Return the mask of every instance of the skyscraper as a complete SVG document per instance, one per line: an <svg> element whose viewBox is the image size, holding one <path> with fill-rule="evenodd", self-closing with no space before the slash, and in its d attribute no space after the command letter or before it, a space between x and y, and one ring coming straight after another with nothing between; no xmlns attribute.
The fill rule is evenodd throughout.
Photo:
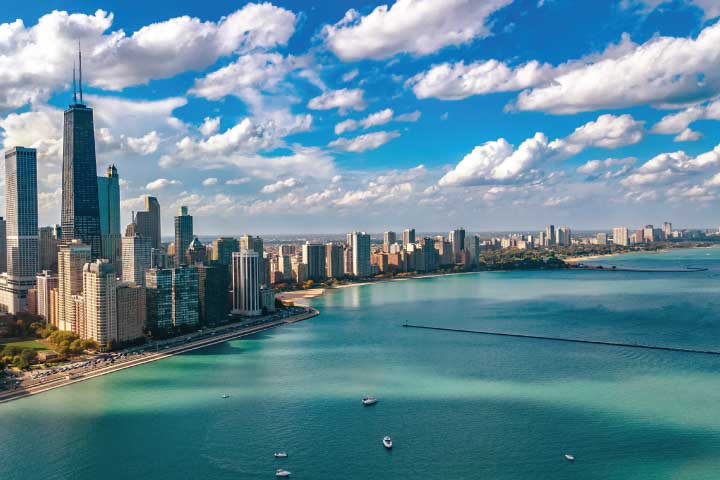
<svg viewBox="0 0 720 480"><path fill-rule="evenodd" d="M329 278L342 278L344 275L344 257L343 252L344 254L343 246L337 243L330 242L325 245L326 257L326 276Z"/></svg>
<svg viewBox="0 0 720 480"><path fill-rule="evenodd" d="M172 270L172 319L174 327L198 325L199 321L198 274L197 268L189 266L180 266Z"/></svg>
<svg viewBox="0 0 720 480"><path fill-rule="evenodd" d="M85 308L85 331L83 337L93 339L103 347L118 340L117 325L117 283L116 276L113 266L106 259L98 259L93 262L85 264L83 268L83 293Z"/></svg>
<svg viewBox="0 0 720 480"><path fill-rule="evenodd" d="M308 273L307 275L309 279L316 281L323 281L326 277L326 263L325 246L319 243L314 243L306 242L302 247L303 263L307 264Z"/></svg>
<svg viewBox="0 0 720 480"><path fill-rule="evenodd" d="M415 229L405 229L403 232L403 246L407 248L407 245L414 243L415 243Z"/></svg>
<svg viewBox="0 0 720 480"><path fill-rule="evenodd" d="M371 260L370 235L363 232L352 232L350 235L351 240L352 258L352 274L357 277L369 277L371 273ZM413 238L414 236L414 229L413 231Z"/></svg>
<svg viewBox="0 0 720 480"><path fill-rule="evenodd" d="M461 260L461 255L465 248L465 231L463 228L459 228L449 232L449 240L452 245L452 250L454 259L454 262L459 263Z"/></svg>
<svg viewBox="0 0 720 480"><path fill-rule="evenodd" d="M233 314L237 314L249 316L260 315L261 311L260 300L260 259L258 253L252 250L242 250L233 254L233 273L232 277L233 293Z"/></svg>
<svg viewBox="0 0 720 480"><path fill-rule="evenodd" d="M185 264L185 254L188 247L193 239L193 217L188 214L188 210L186 206L181 206L175 219L174 225L175 227L175 264L180 265Z"/></svg>
<svg viewBox="0 0 720 480"><path fill-rule="evenodd" d="M555 226L553 225L547 225L546 227L545 238L545 246L554 246L556 237L555 232Z"/></svg>
<svg viewBox="0 0 720 480"><path fill-rule="evenodd" d="M7 242L6 221L0 216L0 273L7 272Z"/></svg>
<svg viewBox="0 0 720 480"><path fill-rule="evenodd" d="M101 257L101 235L94 133L93 111L83 103L82 88L82 72L81 55L80 58L80 92L79 103L75 94L72 103L64 113L62 188L62 244L69 244L73 239L77 239L91 247L92 258Z"/></svg>
<svg viewBox="0 0 720 480"><path fill-rule="evenodd" d="M630 244L628 232L628 227L617 227L613 229L613 243L617 245L624 246L629 246Z"/></svg>
<svg viewBox="0 0 720 480"><path fill-rule="evenodd" d="M556 244L560 246L569 246L571 243L571 231L569 227L566 226L556 229Z"/></svg>
<svg viewBox="0 0 720 480"><path fill-rule="evenodd" d="M52 226L39 227L39 270L42 271L47 270L57 272L58 246L58 239L56 235L56 227Z"/></svg>
<svg viewBox="0 0 720 480"><path fill-rule="evenodd" d="M227 321L229 298L229 279L227 266L214 262L209 265L198 265L199 300L200 312L200 323L203 325L208 325L212 326L221 324Z"/></svg>
<svg viewBox="0 0 720 480"><path fill-rule="evenodd" d="M146 319L146 295L144 287L135 284L130 282L120 282L117 287L117 338L118 342L127 342L135 340L142 337Z"/></svg>
<svg viewBox="0 0 720 480"><path fill-rule="evenodd" d="M119 178L116 167L112 165L107 168L105 176L97 176L100 220L102 254L103 258L108 259L115 269L116 273L121 273L121 245L122 239L120 229L120 201Z"/></svg>
<svg viewBox="0 0 720 480"><path fill-rule="evenodd" d="M161 249L161 235L160 206L158 200L152 196L145 196L145 211L137 212L135 220L136 226L136 233L151 240L151 245L153 249Z"/></svg>
<svg viewBox="0 0 720 480"><path fill-rule="evenodd" d="M38 270L38 227L36 149L16 147L5 153L6 211L6 246L7 278L0 287L2 299L0 301L7 309L8 313L16 313L27 309L27 291L35 286L35 276Z"/></svg>
<svg viewBox="0 0 720 480"><path fill-rule="evenodd" d="M171 329L173 324L173 274L172 269L154 268L146 271L146 301L147 315L146 322L148 327L152 330L161 330L166 331Z"/></svg>
<svg viewBox="0 0 720 480"><path fill-rule="evenodd" d="M229 266L232 264L232 253L240 251L240 245L237 239L230 237L220 237L212 242L212 259L222 265Z"/></svg>
<svg viewBox="0 0 720 480"><path fill-rule="evenodd" d="M126 282L131 282L141 286L145 286L145 271L151 267L151 240L136 234L134 237L122 237L122 262L123 266L122 273L122 280Z"/></svg>
<svg viewBox="0 0 720 480"><path fill-rule="evenodd" d="M84 265L91 261L91 247L80 242L76 239L67 244L61 246L58 256L58 275L59 279L58 288L58 329L77 332L76 317L73 296L83 293L83 277L82 270Z"/></svg>
<svg viewBox="0 0 720 480"><path fill-rule="evenodd" d="M383 235L383 251L388 252L389 252L390 246L396 242L396 233L393 231L386 231Z"/></svg>

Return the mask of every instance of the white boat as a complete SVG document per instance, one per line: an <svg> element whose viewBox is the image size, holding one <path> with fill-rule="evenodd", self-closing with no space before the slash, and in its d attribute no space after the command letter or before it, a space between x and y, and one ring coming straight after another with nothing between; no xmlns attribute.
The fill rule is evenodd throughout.
<svg viewBox="0 0 720 480"><path fill-rule="evenodd" d="M573 455L569 454L565 454L564 456L566 460L570 461L568 462L572 462L576 459L575 458Z"/></svg>
<svg viewBox="0 0 720 480"><path fill-rule="evenodd" d="M231 396L228 394L223 394L222 397L224 399L228 398Z"/></svg>
<svg viewBox="0 0 720 480"><path fill-rule="evenodd" d="M275 454L274 452L274 457L277 458L287 458L288 456L287 452L276 452Z"/></svg>
<svg viewBox="0 0 720 480"><path fill-rule="evenodd" d="M289 477L291 474L292 473L288 471L283 469L277 469L276 472L276 477Z"/></svg>
<svg viewBox="0 0 720 480"><path fill-rule="evenodd" d="M374 397L364 397L362 400L363 405L367 406L372 405L378 402L378 399Z"/></svg>
<svg viewBox="0 0 720 480"><path fill-rule="evenodd" d="M382 441L383 444L385 448L390 449L391 449L393 445L391 437L387 436L385 436Z"/></svg>

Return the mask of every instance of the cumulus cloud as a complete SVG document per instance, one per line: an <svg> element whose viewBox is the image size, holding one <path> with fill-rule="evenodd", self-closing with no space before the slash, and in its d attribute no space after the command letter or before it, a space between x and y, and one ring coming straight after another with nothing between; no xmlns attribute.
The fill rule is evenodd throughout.
<svg viewBox="0 0 720 480"><path fill-rule="evenodd" d="M164 178L159 178L155 180L148 183L145 187L148 190L160 190L165 188L169 186L176 186L181 185L181 182L177 180L173 180Z"/></svg>
<svg viewBox="0 0 720 480"><path fill-rule="evenodd" d="M344 61L354 61L362 59L385 59L400 53L423 55L432 53L446 46L463 44L475 39L489 36L491 32L488 19L493 13L512 2L512 0L445 0L441 2L430 0L397 0L389 9L387 5L380 5L366 16L362 16L354 9L348 10L343 18L337 24L326 26L323 31L327 47Z"/></svg>
<svg viewBox="0 0 720 480"><path fill-rule="evenodd" d="M0 25L0 111L17 108L29 103L43 102L56 90L69 82L78 39L83 47L84 80L93 86L111 90L119 90L132 85L144 84L155 78L167 78L188 70L200 70L214 63L218 58L237 52L246 52L258 48L269 48L286 44L295 27L295 15L290 11L266 3L247 5L216 22L185 16L147 25L129 35L122 30L111 30L114 14L99 10L91 15L54 11L39 18L37 24L27 27L21 19Z"/></svg>
<svg viewBox="0 0 720 480"><path fill-rule="evenodd" d="M213 186L218 184L218 178L212 177L208 177L210 178L207 178L202 181L202 185L207 187L208 186Z"/></svg>
<svg viewBox="0 0 720 480"><path fill-rule="evenodd" d="M681 132L676 136L672 139L676 142L680 142L695 141L699 140L702 136L701 132L694 131L689 128L687 128Z"/></svg>
<svg viewBox="0 0 720 480"><path fill-rule="evenodd" d="M679 151L659 154L646 162L621 181L624 186L662 185L683 180L706 173L710 170L720 168L720 144L712 150L693 157L683 151Z"/></svg>
<svg viewBox="0 0 720 480"><path fill-rule="evenodd" d="M181 139L176 145L179 155L185 158L201 155L226 155L230 153L252 153L263 150L274 148L280 145L280 135L272 122L261 125L246 117L241 122L225 131L211 136L206 139L195 140L188 136Z"/></svg>
<svg viewBox="0 0 720 480"><path fill-rule="evenodd" d="M654 133L667 134L683 134L693 122L704 119L716 120L720 120L720 100L715 99L708 102L704 102L692 105L680 111L664 116L658 123L653 126L652 130ZM688 131L684 136L690 135Z"/></svg>
<svg viewBox="0 0 720 480"><path fill-rule="evenodd" d="M485 143L476 147L468 154L451 170L440 179L440 186L466 186L492 184L509 184L533 181L541 177L540 169L547 160L563 160L591 147L607 148L611 149L639 142L643 138L644 132L643 122L635 121L631 115L617 116L606 114L579 127L569 136L549 142L545 134L538 132L532 137L522 142L517 149L503 138Z"/></svg>
<svg viewBox="0 0 720 480"><path fill-rule="evenodd" d="M203 122L198 129L203 135L208 136L215 134L219 130L221 117L205 117Z"/></svg>
<svg viewBox="0 0 720 480"><path fill-rule="evenodd" d="M127 145L132 151L141 155L149 155L157 151L160 143L160 137L156 131L152 131L142 137L127 137Z"/></svg>
<svg viewBox="0 0 720 480"><path fill-rule="evenodd" d="M603 160L590 160L576 169L577 172L586 175L586 180L591 181L596 180L601 178L606 179L618 178L628 173L632 166L637 160L635 157L628 157L626 158L610 158Z"/></svg>
<svg viewBox="0 0 720 480"><path fill-rule="evenodd" d="M337 90L330 90L325 92L319 96L311 99L308 103L308 108L315 110L326 110L338 108L342 115L349 110L361 111L365 109L365 102L363 98L364 92L362 89L350 89L344 88Z"/></svg>
<svg viewBox="0 0 720 480"><path fill-rule="evenodd" d="M392 121L407 122L414 122L420 119L421 114L420 111L416 111L400 115L394 116L394 110L387 108L371 114L360 120L356 120L350 119L342 121L335 125L335 133L339 135L343 133L356 130L359 128L367 129L372 127L386 124Z"/></svg>
<svg viewBox="0 0 720 480"><path fill-rule="evenodd" d="M339 138L329 143L328 146L342 151L359 153L369 150L373 150L378 148L391 140L400 136L400 133L396 131L380 131L362 135L352 138Z"/></svg>
<svg viewBox="0 0 720 480"><path fill-rule="evenodd" d="M343 73L342 80L344 82L348 82L356 78L359 73L359 69L354 69L350 71L344 74Z"/></svg>
<svg viewBox="0 0 720 480"><path fill-rule="evenodd" d="M279 180L271 184L266 185L261 189L261 193L268 194L276 193L282 190L292 188L298 185L299 182L294 178L291 177L284 180Z"/></svg>
<svg viewBox="0 0 720 480"><path fill-rule="evenodd" d="M247 177L242 177L240 178L231 179L226 181L225 182L226 185L240 185L250 183L251 179Z"/></svg>

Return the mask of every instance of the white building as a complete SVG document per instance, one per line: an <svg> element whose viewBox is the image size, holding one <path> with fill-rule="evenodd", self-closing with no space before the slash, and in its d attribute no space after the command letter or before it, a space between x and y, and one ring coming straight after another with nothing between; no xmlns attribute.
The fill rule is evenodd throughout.
<svg viewBox="0 0 720 480"><path fill-rule="evenodd" d="M260 289L260 257L258 253L253 250L242 250L239 252L234 252L232 256L233 314L252 316L261 314Z"/></svg>
<svg viewBox="0 0 720 480"><path fill-rule="evenodd" d="M122 242L122 280L125 282L131 282L141 286L145 286L145 270L151 268L152 251L151 239L137 235L130 237L123 237Z"/></svg>
<svg viewBox="0 0 720 480"><path fill-rule="evenodd" d="M371 274L371 246L370 235L363 232L355 232L350 233L350 247L352 250L352 275L359 277L369 277Z"/></svg>
<svg viewBox="0 0 720 480"><path fill-rule="evenodd" d="M613 229L613 243L617 245L624 246L630 246L630 238L628 232L628 227L617 227Z"/></svg>

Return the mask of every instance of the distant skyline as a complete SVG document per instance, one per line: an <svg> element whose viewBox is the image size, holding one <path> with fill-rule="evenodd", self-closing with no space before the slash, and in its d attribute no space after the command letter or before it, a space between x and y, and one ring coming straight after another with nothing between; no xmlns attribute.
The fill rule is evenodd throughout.
<svg viewBox="0 0 720 480"><path fill-rule="evenodd" d="M120 177L122 232L149 193L160 200L164 238L171 232L178 207L187 204L196 235L322 233L395 230L448 231L460 225L473 232L538 230L551 223L582 231L672 221L675 228L718 227L720 184L720 3L712 0L622 0L602 2L559 0L404 0L381 2L313 2L290 0L270 3L114 0L101 2L82 0L27 2L5 0L0 17L0 138L6 150L16 146L38 148L39 224L60 224L63 112L72 101L72 70L79 40L83 50L84 100L94 111L98 175L115 163Z"/></svg>

